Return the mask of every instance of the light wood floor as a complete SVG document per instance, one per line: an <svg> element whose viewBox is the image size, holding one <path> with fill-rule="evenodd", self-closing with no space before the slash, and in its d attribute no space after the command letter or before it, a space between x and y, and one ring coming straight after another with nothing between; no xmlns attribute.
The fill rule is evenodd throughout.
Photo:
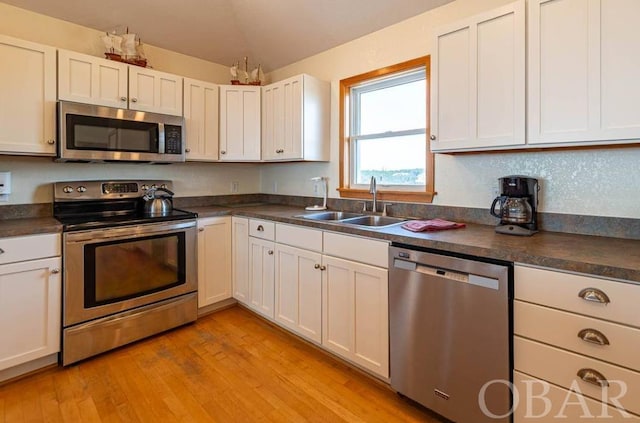
<svg viewBox="0 0 640 423"><path fill-rule="evenodd" d="M240 307L235 307L201 318L195 323L102 355L70 367L52 369L0 386L0 422L14 423L27 422L362 422L440 422L427 412L399 397L385 385L366 376L322 352L258 318Z"/></svg>

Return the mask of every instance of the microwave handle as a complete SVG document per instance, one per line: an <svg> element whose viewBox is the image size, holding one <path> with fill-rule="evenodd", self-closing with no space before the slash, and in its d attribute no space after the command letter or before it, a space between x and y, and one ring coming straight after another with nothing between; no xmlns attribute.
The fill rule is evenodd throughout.
<svg viewBox="0 0 640 423"><path fill-rule="evenodd" d="M165 125L162 123L158 123L159 144L158 145L158 153L163 154L165 153Z"/></svg>

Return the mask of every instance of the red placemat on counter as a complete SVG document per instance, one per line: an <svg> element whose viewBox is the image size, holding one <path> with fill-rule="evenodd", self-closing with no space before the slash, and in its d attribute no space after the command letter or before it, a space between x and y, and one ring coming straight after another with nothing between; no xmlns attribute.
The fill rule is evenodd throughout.
<svg viewBox="0 0 640 423"><path fill-rule="evenodd" d="M463 223L459 223L436 218L437 219L423 220L414 220L406 222L402 225L403 228L413 232L431 231L435 231L453 229L461 228L467 226Z"/></svg>

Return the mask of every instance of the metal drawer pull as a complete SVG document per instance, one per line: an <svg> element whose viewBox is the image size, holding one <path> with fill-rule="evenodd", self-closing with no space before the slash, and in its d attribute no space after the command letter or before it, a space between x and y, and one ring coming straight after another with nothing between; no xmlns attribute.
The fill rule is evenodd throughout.
<svg viewBox="0 0 640 423"><path fill-rule="evenodd" d="M578 334L578 337L584 341L587 342L599 345L610 345L610 343L606 336L598 330L589 328L581 330Z"/></svg>
<svg viewBox="0 0 640 423"><path fill-rule="evenodd" d="M51 269L51 273L53 274L57 274L60 273L60 269L58 268L53 268L55 269Z"/></svg>
<svg viewBox="0 0 640 423"><path fill-rule="evenodd" d="M587 301L600 303L605 304L611 303L609 297L602 291L596 288L585 288L579 292L578 296L583 299Z"/></svg>
<svg viewBox="0 0 640 423"><path fill-rule="evenodd" d="M594 369L584 368L577 371L577 376L581 378L584 382L601 387L607 387L610 385L604 375Z"/></svg>
<svg viewBox="0 0 640 423"><path fill-rule="evenodd" d="M258 231L264 231L264 227L262 225L258 225L257 230Z"/></svg>

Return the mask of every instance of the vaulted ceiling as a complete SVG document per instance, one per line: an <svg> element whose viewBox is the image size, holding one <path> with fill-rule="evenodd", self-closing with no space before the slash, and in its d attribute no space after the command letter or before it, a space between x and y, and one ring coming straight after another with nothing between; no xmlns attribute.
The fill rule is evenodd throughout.
<svg viewBox="0 0 640 423"><path fill-rule="evenodd" d="M1 0L5 3L102 31L123 31L127 28L140 36L143 42L224 65L230 65L248 55L252 67L260 63L267 72L295 62L447 3L454 0L180 0Z"/></svg>

